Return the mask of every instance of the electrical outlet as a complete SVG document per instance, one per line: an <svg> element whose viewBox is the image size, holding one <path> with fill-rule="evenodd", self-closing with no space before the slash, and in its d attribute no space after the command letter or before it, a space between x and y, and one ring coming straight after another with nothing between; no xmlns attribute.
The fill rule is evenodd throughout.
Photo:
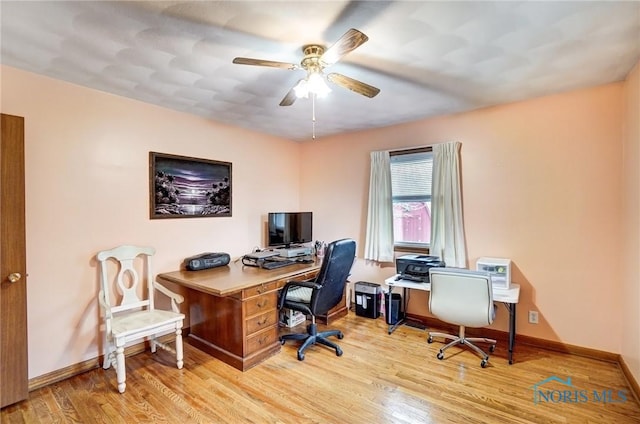
<svg viewBox="0 0 640 424"><path fill-rule="evenodd" d="M538 324L538 312L536 311L529 311L528 320L530 324Z"/></svg>

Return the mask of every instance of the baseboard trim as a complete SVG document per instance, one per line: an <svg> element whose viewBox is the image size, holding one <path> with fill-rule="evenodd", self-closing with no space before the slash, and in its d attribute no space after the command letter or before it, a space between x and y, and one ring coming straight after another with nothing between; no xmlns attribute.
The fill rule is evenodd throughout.
<svg viewBox="0 0 640 424"><path fill-rule="evenodd" d="M530 346L547 350L570 354L618 364L636 399L640 404L640 387L621 355L596 349L587 348L549 340L523 335L516 335L516 350L518 344L526 344ZM417 321L428 327L436 328L449 333L457 334L458 327L432 317L411 314L407 314L407 318L411 320ZM466 333L470 336L482 336L498 340L502 342L508 342L509 332L487 328L478 329L474 328L466 328ZM517 350L514 358L517 360Z"/></svg>
<svg viewBox="0 0 640 424"><path fill-rule="evenodd" d="M516 344L526 344L531 346L548 350L576 355L609 362L620 363L620 355L604 351L567 344L523 335L517 335ZM412 320L418 321L427 326L450 332L457 334L458 330L457 326L444 322L432 317L428 317L410 314L406 316ZM501 341L508 341L509 332L488 328L466 328L466 333L471 336L482 336L492 338Z"/></svg>
<svg viewBox="0 0 640 424"><path fill-rule="evenodd" d="M52 372L30 379L28 383L28 390L33 391L49 385L83 373L99 367L99 362L98 358L93 358Z"/></svg>
<svg viewBox="0 0 640 424"><path fill-rule="evenodd" d="M624 359L620 356L619 364L624 375L628 383L631 388L631 390L634 395L637 402L640 403L640 386L634 377Z"/></svg>
<svg viewBox="0 0 640 424"><path fill-rule="evenodd" d="M102 366L103 360L103 355L75 364L71 365L49 373L30 379L28 383L28 390L32 391L78 375ZM150 347L148 342L141 342L125 348L125 356L131 356L141 353ZM173 334L158 337L159 342L168 343L174 340Z"/></svg>

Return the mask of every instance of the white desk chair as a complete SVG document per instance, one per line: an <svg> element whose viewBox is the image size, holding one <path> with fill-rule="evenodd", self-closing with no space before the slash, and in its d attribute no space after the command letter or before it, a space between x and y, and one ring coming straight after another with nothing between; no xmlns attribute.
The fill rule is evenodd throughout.
<svg viewBox="0 0 640 424"><path fill-rule="evenodd" d="M182 327L185 316L179 312L178 304L183 302L183 297L169 290L155 281L151 266L151 257L156 251L151 247L121 246L113 249L99 252L96 257L100 265L101 289L99 293L99 301L105 322L104 337L104 369L109 369L113 363L116 367L118 391L124 393L126 386L126 378L124 349L126 344L138 340L146 340L150 342L151 351L155 353L158 346L175 354L178 370L183 367ZM160 310L154 308L154 298L156 290L168 296L171 300L172 311ZM175 332L175 349L158 341L157 337L170 332Z"/></svg>
<svg viewBox="0 0 640 424"><path fill-rule="evenodd" d="M441 360L444 358L444 351L453 345L462 344L470 347L482 356L481 367L487 367L489 356L472 342L481 342L490 343L490 352L494 352L496 340L485 338L466 338L465 333L465 327L484 327L491 324L495 316L491 278L488 273L456 268L431 268L429 273L431 287L429 301L429 310L438 319L459 326L459 334L456 336L444 333L429 332L428 343L433 343L433 337L440 337L453 340L440 349L436 357Z"/></svg>

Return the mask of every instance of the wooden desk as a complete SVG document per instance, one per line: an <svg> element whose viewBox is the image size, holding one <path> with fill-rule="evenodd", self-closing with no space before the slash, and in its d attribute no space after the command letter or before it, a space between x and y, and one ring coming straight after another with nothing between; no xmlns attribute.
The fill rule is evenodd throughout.
<svg viewBox="0 0 640 424"><path fill-rule="evenodd" d="M272 270L267 270L243 265L238 261L222 267L199 271L176 271L157 275L158 282L169 282L184 287L190 314L189 328L186 332L189 343L230 365L240 370L244 371L254 366L280 351L281 347L278 336L279 331L277 306L278 292L288 281L312 278L318 273L321 264L299 264ZM341 308L335 308L324 318L328 321L332 317L346 315L347 308L343 301Z"/></svg>

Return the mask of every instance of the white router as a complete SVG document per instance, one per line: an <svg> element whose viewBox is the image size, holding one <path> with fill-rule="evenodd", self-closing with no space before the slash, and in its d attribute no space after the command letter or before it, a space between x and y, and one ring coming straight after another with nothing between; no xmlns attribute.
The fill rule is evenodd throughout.
<svg viewBox="0 0 640 424"><path fill-rule="evenodd" d="M311 255L312 251L310 247L302 246L294 247L279 249L275 249L278 255L287 258L303 256Z"/></svg>
<svg viewBox="0 0 640 424"><path fill-rule="evenodd" d="M269 257L278 256L279 252L275 251L265 250L263 251L257 252L253 252L249 254L245 255L246 258L258 260L260 259L264 259Z"/></svg>

